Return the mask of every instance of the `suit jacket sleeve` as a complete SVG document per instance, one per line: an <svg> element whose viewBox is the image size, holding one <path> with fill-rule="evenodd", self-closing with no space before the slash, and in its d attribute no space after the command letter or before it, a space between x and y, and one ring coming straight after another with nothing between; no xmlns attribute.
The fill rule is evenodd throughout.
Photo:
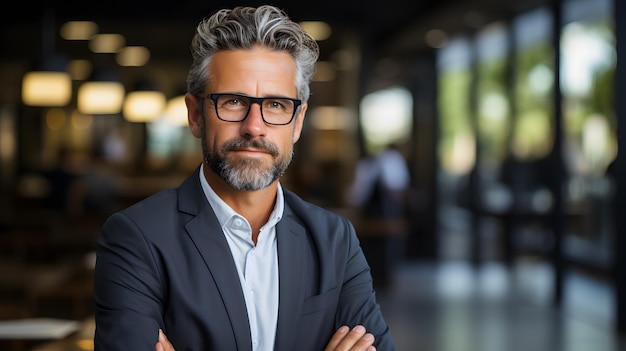
<svg viewBox="0 0 626 351"><path fill-rule="evenodd" d="M305 202L289 191L284 191L287 205L286 216L279 224L279 237L278 241L281 294L280 299L281 308L288 307L288 311L300 313L299 322L295 323L279 313L277 350L292 350L296 342L300 350L322 350L335 331L342 325L353 327L358 324L364 325L376 338L375 345L378 350L392 351L396 349L388 326L384 319L376 298L371 273L354 228L348 220L326 210ZM294 328L298 330L292 333L296 336L292 342L285 335L291 335ZM299 303L290 301L298 295L303 296ZM291 231L284 230L281 226L289 226ZM299 223L299 227L293 223Z"/></svg>
<svg viewBox="0 0 626 351"><path fill-rule="evenodd" d="M158 328L162 329L177 350L233 350L248 351L252 349L249 325L244 299L235 264L218 221L202 191L197 170L180 187L162 191L110 217L105 223L98 238L94 293L96 326L95 347L96 351L153 351L158 337Z"/></svg>
<svg viewBox="0 0 626 351"><path fill-rule="evenodd" d="M343 285L338 307L337 322L337 327L345 324L352 327L358 324L364 325L368 331L372 333L376 338L375 345L378 350L385 350L390 351L395 350L395 346L391 336L389 327L384 319L373 288L373 282L370 269L363 252L360 247L353 225L348 223L349 250L348 257L348 261L346 265Z"/></svg>
<svg viewBox="0 0 626 351"><path fill-rule="evenodd" d="M153 350L158 338L158 330L164 324L162 319L164 298L158 273L160 269L154 259L149 246L139 230L129 218L122 213L117 213L107 220L100 234L98 241L94 296L97 319L97 326L94 343L95 350Z"/></svg>

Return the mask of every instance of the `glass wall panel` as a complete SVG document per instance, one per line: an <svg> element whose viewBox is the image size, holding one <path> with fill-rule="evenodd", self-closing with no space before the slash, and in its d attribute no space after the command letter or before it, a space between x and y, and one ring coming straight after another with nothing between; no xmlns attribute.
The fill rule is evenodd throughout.
<svg viewBox="0 0 626 351"><path fill-rule="evenodd" d="M481 164L496 166L508 155L508 132L510 121L510 104L507 89L507 60L508 44L506 28L502 23L495 23L482 30L477 37L477 91L478 106L477 111L477 124L479 136Z"/></svg>
<svg viewBox="0 0 626 351"><path fill-rule="evenodd" d="M440 119L438 153L442 171L452 174L463 175L468 173L475 164L475 137L472 127L470 102L469 95L472 76L470 67L471 61L471 49L470 44L466 39L462 38L451 41L446 47L440 50L438 58L439 85L438 90L438 105Z"/></svg>
<svg viewBox="0 0 626 351"><path fill-rule="evenodd" d="M554 109L553 101L554 53L552 46L552 17L547 9L539 9L520 16L513 23L513 28L516 46L514 91L514 98L516 102L516 114L513 127L511 151L515 158L523 162L529 162L546 157L553 147Z"/></svg>
<svg viewBox="0 0 626 351"><path fill-rule="evenodd" d="M566 254L574 260L605 269L610 267L612 256L611 197L614 181L611 177L611 163L615 159L617 150L616 131L616 115L614 109L614 78L616 61L615 36L612 9L613 2L609 0L570 0L564 2L563 17L564 24L561 35L561 87L563 95L563 114L565 163L569 176L566 193L569 214L578 219L575 225L570 226L565 244Z"/></svg>

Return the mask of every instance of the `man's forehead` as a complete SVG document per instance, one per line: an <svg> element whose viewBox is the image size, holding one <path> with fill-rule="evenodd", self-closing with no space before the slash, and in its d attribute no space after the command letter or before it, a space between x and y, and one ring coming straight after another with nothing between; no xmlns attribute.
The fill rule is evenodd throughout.
<svg viewBox="0 0 626 351"><path fill-rule="evenodd" d="M221 51L215 54L211 61L211 74L210 85L214 91L252 94L258 96L262 95L277 94L289 96L295 96L297 89L295 83L297 70L294 59L289 53L281 51L275 51L263 48L255 48L248 50L237 50Z"/></svg>

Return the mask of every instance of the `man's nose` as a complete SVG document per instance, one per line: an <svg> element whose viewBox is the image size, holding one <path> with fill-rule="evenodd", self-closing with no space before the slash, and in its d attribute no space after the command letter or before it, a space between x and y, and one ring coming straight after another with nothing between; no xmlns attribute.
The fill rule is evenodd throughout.
<svg viewBox="0 0 626 351"><path fill-rule="evenodd" d="M250 108L246 117L242 122L242 134L253 136L257 136L265 134L266 125L263 119L262 114L261 105L255 102L251 104Z"/></svg>

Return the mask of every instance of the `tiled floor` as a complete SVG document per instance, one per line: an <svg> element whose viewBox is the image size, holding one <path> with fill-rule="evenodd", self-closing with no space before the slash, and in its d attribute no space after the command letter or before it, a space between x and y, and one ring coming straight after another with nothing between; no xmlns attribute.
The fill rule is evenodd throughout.
<svg viewBox="0 0 626 351"><path fill-rule="evenodd" d="M560 308L555 308L552 302L552 273L548 265L536 260L518 260L510 270L498 263L486 264L476 270L461 261L438 264L428 263L404 263L395 271L391 287L378 293L380 303L400 351L617 351L626 350L626 343L614 333L614 296L608 282L571 270L566 274L564 302Z"/></svg>

